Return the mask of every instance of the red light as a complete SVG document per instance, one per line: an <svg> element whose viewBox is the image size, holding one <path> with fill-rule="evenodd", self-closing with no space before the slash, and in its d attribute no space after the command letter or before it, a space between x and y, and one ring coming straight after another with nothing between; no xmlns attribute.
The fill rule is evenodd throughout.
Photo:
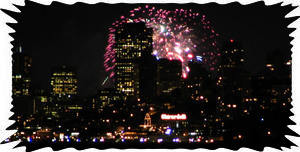
<svg viewBox="0 0 300 152"><path fill-rule="evenodd" d="M230 42L233 43L235 41L232 39L230 39Z"/></svg>
<svg viewBox="0 0 300 152"><path fill-rule="evenodd" d="M164 120L186 120L187 118L186 114L161 114L161 119Z"/></svg>

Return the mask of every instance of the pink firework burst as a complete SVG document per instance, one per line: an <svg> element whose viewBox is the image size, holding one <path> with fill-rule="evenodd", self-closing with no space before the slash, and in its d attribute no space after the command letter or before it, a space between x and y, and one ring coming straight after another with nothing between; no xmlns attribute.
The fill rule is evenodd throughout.
<svg viewBox="0 0 300 152"><path fill-rule="evenodd" d="M109 28L108 45L106 48L106 52L104 55L104 66L106 71L110 73L110 77L114 77L114 72L113 72L115 60L115 53L114 46L115 42L114 37L116 29L123 24L132 23L145 22L146 26L153 29L153 51L152 53L157 59L162 58L166 58L170 60L178 60L182 62L182 77L187 79L187 75L190 70L187 63L192 60L197 60L202 62L208 66L210 70L214 70L216 65L217 58L220 54L218 52L219 50L217 46L217 37L219 36L211 26L205 15L195 12L191 9L188 10L184 9L177 9L173 10L159 9L145 5L146 6L136 8L130 11L128 17L122 16L111 25L113 26Z"/></svg>

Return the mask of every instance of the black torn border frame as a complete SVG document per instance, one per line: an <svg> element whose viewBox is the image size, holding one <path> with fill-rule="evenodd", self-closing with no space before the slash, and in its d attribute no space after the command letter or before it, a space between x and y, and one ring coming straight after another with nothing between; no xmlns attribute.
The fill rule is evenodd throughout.
<svg viewBox="0 0 300 152"><path fill-rule="evenodd" d="M241 146L225 145L217 146L207 145L203 145L179 144L142 144L144 145L138 144L121 144L113 143L115 144L108 143L102 144L95 144L91 143L87 144L72 144L56 145L54 146L51 144L46 143L37 145L29 145L25 143L19 143L15 148L23 146L26 146L26 151L32 151L46 147L51 147L55 151L67 148L74 148L78 150L82 150L90 148L96 148L101 150L111 148L126 149L130 148L139 149L162 149L160 148L167 149L175 149L180 148L191 149L204 148L214 150L220 148L226 148L232 150L237 150L244 147L253 149L259 151L263 151L265 147L270 147L282 150L282 147L290 148L297 145L288 139L284 136L279 143L285 143L285 145L272 145L274 144L260 146L256 145L245 145ZM2 13L3 12L14 19L18 22L18 21L22 20L22 13L23 7L26 7L26 5L38 5L40 4L27 0L25 0L25 6L21 6L13 4L15 7L21 11L21 13L10 11L11 10L1 9ZM18 23L7 23L8 26L17 32L9 33L10 36L15 39L18 31ZM273 7L283 7L287 8L285 14L287 14L297 8L297 7L290 5L284 6L280 6L283 4L281 3L270 5ZM288 126L283 130L285 131L284 135L289 135L299 137L299 136L296 132L292 130ZM285 19L286 27L295 21L300 17L295 15L294 17L290 17ZM264 1L259 1L246 5L265 5ZM68 5L66 4L55 1L49 5ZM296 123L292 121L289 116L287 125L296 125ZM234 2L223 5L241 5L237 2ZM78 2L72 5L88 5L82 2ZM296 30L296 28L288 28L290 34ZM13 130L14 124L7 128L7 130ZM16 44L14 39L11 44L15 46ZM14 120L14 115L8 119ZM290 36L291 42L294 38ZM291 111L290 116L294 115ZM295 84L292 84L293 88L295 87ZM97 5L98 3L91 5ZM291 102L294 103L295 101Z"/></svg>

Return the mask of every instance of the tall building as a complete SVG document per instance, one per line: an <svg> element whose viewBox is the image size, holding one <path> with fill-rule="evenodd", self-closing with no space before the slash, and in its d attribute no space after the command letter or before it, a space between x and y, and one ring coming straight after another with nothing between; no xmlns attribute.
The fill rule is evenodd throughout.
<svg viewBox="0 0 300 152"><path fill-rule="evenodd" d="M190 71L186 80L186 87L189 91L189 95L191 102L193 108L197 108L197 112L193 113L194 117L193 121L191 123L194 125L200 125L202 129L199 131L205 136L216 136L214 137L220 136L221 128L223 120L219 116L216 111L216 102L219 98L220 94L217 88L212 72L208 70L202 62L194 61L190 61L188 65Z"/></svg>
<svg viewBox="0 0 300 152"><path fill-rule="evenodd" d="M31 78L32 58L25 52L21 46L17 46L19 47L14 47L12 50L13 53L12 58L12 95L13 99L12 103L14 106L12 110L16 115L18 117L24 117L25 115L29 115L33 113L33 108L34 110L32 99L32 87Z"/></svg>
<svg viewBox="0 0 300 152"><path fill-rule="evenodd" d="M150 54L143 53L138 63L139 64L140 78L140 97L142 101L151 102L154 97L156 96L156 92L157 86L156 87L157 75L157 61L155 57L152 54L148 53Z"/></svg>
<svg viewBox="0 0 300 152"><path fill-rule="evenodd" d="M181 85L182 63L178 60L172 60L164 59L160 59L157 63L157 95L159 95L169 93L175 89L180 87Z"/></svg>
<svg viewBox="0 0 300 152"><path fill-rule="evenodd" d="M51 85L51 95L55 97L68 99L73 97L77 95L77 81L76 74L73 69L66 67L67 66L63 66L55 69L54 68L51 76L50 87Z"/></svg>
<svg viewBox="0 0 300 152"><path fill-rule="evenodd" d="M204 66L201 62L190 61L188 65L190 69L189 75L186 81L186 86L190 91L192 100L198 102L208 102L208 98L209 94L213 94L211 92L216 96L216 92L212 92L215 91L212 89L216 86L212 83L211 74Z"/></svg>
<svg viewBox="0 0 300 152"><path fill-rule="evenodd" d="M23 96L30 96L31 94L31 74L32 58L24 53L22 47L20 46L16 48L14 48L13 53L13 60L12 65L13 63L12 78L12 83L13 83L12 87L13 95L14 97Z"/></svg>
<svg viewBox="0 0 300 152"><path fill-rule="evenodd" d="M249 83L249 73L246 72L243 68L244 64L246 61L246 55L240 43L232 39L226 42L225 42L222 49L221 62L218 69L219 73L217 80L217 85L222 87L223 89L224 102L231 104L240 102L240 98L245 95L250 84Z"/></svg>
<svg viewBox="0 0 300 152"><path fill-rule="evenodd" d="M140 66L142 66L138 64L139 58L144 54L148 54L152 52L152 29L146 27L144 23L129 23L121 27L116 30L115 39L116 60L115 67L115 71L116 75L115 79L115 83L117 90L122 92L128 96L134 96L138 98L140 97Z"/></svg>
<svg viewBox="0 0 300 152"><path fill-rule="evenodd" d="M113 104L120 102L124 102L126 99L123 94L119 91L114 89L109 88L105 88L107 89L100 90L97 96L96 101L98 101L98 105L100 102L100 107L104 107L108 105Z"/></svg>
<svg viewBox="0 0 300 152"><path fill-rule="evenodd" d="M39 113L45 112L48 111L49 107L49 102L51 102L51 98L49 98L49 96L45 90L41 89L36 89L34 90L33 105L33 112L34 114Z"/></svg>
<svg viewBox="0 0 300 152"><path fill-rule="evenodd" d="M231 40L225 42L222 48L221 60L221 64L219 67L220 69L221 67L224 72L224 70L228 70L230 71L234 69L239 69L244 66L245 60L246 55L244 50L241 45L241 43L234 41L236 40L231 39Z"/></svg>
<svg viewBox="0 0 300 152"><path fill-rule="evenodd" d="M245 137L247 132L244 124L255 123L255 122L248 118L248 114L251 108L251 106L243 102L244 99L251 97L251 87L250 74L245 70L244 66L246 62L246 53L243 49L241 43L232 39L225 42L222 48L221 61L219 68L218 75L216 79L216 84L220 90L221 94L218 98L217 103L217 112L220 117L220 119L224 121L221 125L224 130L225 130L224 135L225 140L230 140L234 138L238 134Z"/></svg>

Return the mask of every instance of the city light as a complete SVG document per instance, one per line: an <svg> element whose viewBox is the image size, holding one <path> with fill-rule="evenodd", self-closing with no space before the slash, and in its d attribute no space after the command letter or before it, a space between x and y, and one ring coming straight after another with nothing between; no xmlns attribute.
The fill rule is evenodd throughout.
<svg viewBox="0 0 300 152"><path fill-rule="evenodd" d="M166 135L170 135L172 133L172 129L168 128L165 132Z"/></svg>
<svg viewBox="0 0 300 152"><path fill-rule="evenodd" d="M189 138L189 142L194 142L194 138Z"/></svg>
<svg viewBox="0 0 300 152"><path fill-rule="evenodd" d="M10 140L11 139L7 138L6 137L5 142L9 142Z"/></svg>
<svg viewBox="0 0 300 152"><path fill-rule="evenodd" d="M140 142L142 143L147 142L147 138L140 138Z"/></svg>
<svg viewBox="0 0 300 152"><path fill-rule="evenodd" d="M238 138L241 139L242 137L241 133L240 135L239 133Z"/></svg>
<svg viewBox="0 0 300 152"><path fill-rule="evenodd" d="M266 67L272 67L274 65L270 64L266 64Z"/></svg>
<svg viewBox="0 0 300 152"><path fill-rule="evenodd" d="M65 63L70 63L74 68L68 68L57 61L58 57L49 57L50 65L39 72L49 71L45 77L45 85L36 85L31 74L40 71L31 71L26 68L39 66L38 61L31 62L31 57L26 55L13 57L12 82L12 97L16 113L14 114L15 124L10 127L19 130L9 138L4 138L6 143L21 140L27 146L42 144L48 144L56 149L56 145L64 147L71 145L97 145L104 147L116 144L145 146L153 145L177 147L187 144L191 146L207 147L232 145L239 148L247 143L256 145L255 137L261 138L258 150L272 142L272 145L279 146L276 141L284 136L284 132L291 121L280 120L288 117L292 106L291 69L292 60L288 54L272 52L272 45L266 53L259 52L260 57L253 59L253 53L247 54L252 48L247 47L243 50L243 45L252 42L241 39L230 39L231 36L241 37L237 35L225 35L219 38L211 23L207 20L207 16L191 9L167 7L157 8L144 4L116 18L108 21L109 26L104 37L108 39L108 44L104 51L104 58L92 66L84 63L80 68L66 60ZM98 67L100 71L92 73L81 72L82 68L95 68L99 62L103 67ZM13 49L14 54L27 52ZM92 81L96 77L100 78L104 82ZM255 65L254 72L249 65ZM64 53L60 55L66 55L63 59L67 59L68 55ZM86 78L82 78L83 73L87 74ZM56 63L58 67L49 67ZM57 50L65 50L65 46ZM76 47L70 46L70 51ZM28 50L30 55L34 50ZM262 46L255 46L267 50ZM83 80L92 80L87 83ZM223 39L222 44L218 43ZM29 46L24 48L33 48Z"/></svg>
<svg viewBox="0 0 300 152"><path fill-rule="evenodd" d="M179 138L174 138L172 141L177 143L181 141L180 140Z"/></svg>
<svg viewBox="0 0 300 152"><path fill-rule="evenodd" d="M160 138L158 140L157 138L157 143L160 143L164 141L162 140L164 139Z"/></svg>
<svg viewBox="0 0 300 152"><path fill-rule="evenodd" d="M27 137L27 141L30 142L32 142L32 138L31 137Z"/></svg>
<svg viewBox="0 0 300 152"><path fill-rule="evenodd" d="M204 96L200 96L200 99L203 100L204 98Z"/></svg>

